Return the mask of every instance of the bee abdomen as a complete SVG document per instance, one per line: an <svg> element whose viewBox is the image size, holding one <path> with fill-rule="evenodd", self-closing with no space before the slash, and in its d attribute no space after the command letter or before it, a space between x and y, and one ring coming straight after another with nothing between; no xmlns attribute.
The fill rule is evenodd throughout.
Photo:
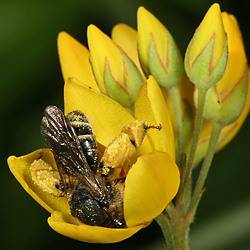
<svg viewBox="0 0 250 250"><path fill-rule="evenodd" d="M93 133L93 129L88 118L83 112L79 111L71 111L67 116L67 117L72 125L78 137L83 151L87 161L92 171L96 172L98 159L98 154L97 145L95 137Z"/></svg>
<svg viewBox="0 0 250 250"><path fill-rule="evenodd" d="M98 155L97 145L96 141L94 137L90 135L80 135L79 138L80 143L87 161L92 170L92 171L96 171L97 167Z"/></svg>
<svg viewBox="0 0 250 250"><path fill-rule="evenodd" d="M100 202L94 198L90 192L88 190L83 183L80 182L72 196L71 203L71 212L73 216L83 223L94 226L102 226L117 227L116 223L115 223L110 215L103 208Z"/></svg>
<svg viewBox="0 0 250 250"><path fill-rule="evenodd" d="M90 124L89 124L85 122L71 122L71 123L73 126L78 136L85 135L93 135L93 130Z"/></svg>

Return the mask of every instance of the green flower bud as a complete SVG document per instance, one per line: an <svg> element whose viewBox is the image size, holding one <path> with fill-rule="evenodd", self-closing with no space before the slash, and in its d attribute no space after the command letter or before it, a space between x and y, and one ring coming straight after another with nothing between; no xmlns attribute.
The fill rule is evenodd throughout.
<svg viewBox="0 0 250 250"><path fill-rule="evenodd" d="M209 120L218 123L222 124L224 126L233 123L240 115L245 103L248 84L248 80L247 67L244 76L231 92L229 92L227 96L223 99L221 99L217 90L216 86L209 89L206 97L204 109L204 117Z"/></svg>
<svg viewBox="0 0 250 250"><path fill-rule="evenodd" d="M138 42L139 54L142 67L146 75L152 74L161 87L169 88L175 86L179 85L182 78L183 72L183 64L181 55L177 46L173 38L168 30L163 26L159 20L144 8L140 7L138 10Z"/></svg>
<svg viewBox="0 0 250 250"><path fill-rule="evenodd" d="M98 85L102 93L107 95L128 109L133 110L134 105L139 87L144 81L143 77L138 69L134 63L119 46L114 43L110 38L93 25L88 26L88 41L90 53L90 59L95 78Z"/></svg>
<svg viewBox="0 0 250 250"><path fill-rule="evenodd" d="M226 67L227 61L227 40L223 25L219 4L215 4L211 6L200 25L196 30L194 35L190 42L186 51L184 62L186 72L191 82L195 84L199 88L207 89L213 86L220 80L224 73Z"/></svg>
<svg viewBox="0 0 250 250"><path fill-rule="evenodd" d="M223 22L228 38L228 59L226 69L223 76L219 82L213 87L208 90L205 102L204 111L204 117L209 120L213 122L219 123L224 126L233 123L240 115L245 104L248 84L248 67L247 60L244 49L244 45L242 39L239 27L236 20L233 16L226 13L222 13L222 18ZM197 94L195 91L195 99Z"/></svg>

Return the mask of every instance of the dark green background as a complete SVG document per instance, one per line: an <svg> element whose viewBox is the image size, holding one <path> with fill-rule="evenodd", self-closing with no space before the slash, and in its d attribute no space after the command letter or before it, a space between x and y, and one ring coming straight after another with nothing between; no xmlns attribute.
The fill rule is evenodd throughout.
<svg viewBox="0 0 250 250"><path fill-rule="evenodd" d="M93 23L106 33L110 34L112 27L119 22L127 23L136 29L136 12L138 7L142 5L156 15L172 33L183 55L192 34L213 1L209 0L170 0L138 1L134 0L118 1L106 0L40 1L0 0L0 111L1 119L0 178L1 190L0 223L1 228L0 239L0 249L97 249L162 249L163 240L160 230L154 223L124 242L110 245L99 245L83 243L64 237L54 232L48 225L46 221L49 214L32 199L21 187L11 174L6 163L7 156L14 154L18 156L25 154L44 146L40 133L40 122L45 107L50 104L56 105L63 109L63 81L58 60L56 40L59 32L64 30L86 45L86 29L89 24ZM192 227L191 234L193 250L235 250L250 250L250 244L250 149L250 119L248 118L238 135L226 148L216 155L206 186L207 188L199 208L195 223ZM242 32L248 58L250 49L249 25L250 1L223 0L219 1L222 10L234 14L238 19Z"/></svg>

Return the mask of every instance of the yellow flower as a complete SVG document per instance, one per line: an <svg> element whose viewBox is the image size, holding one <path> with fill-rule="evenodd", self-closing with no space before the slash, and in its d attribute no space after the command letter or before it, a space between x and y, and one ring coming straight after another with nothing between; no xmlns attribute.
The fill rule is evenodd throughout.
<svg viewBox="0 0 250 250"><path fill-rule="evenodd" d="M158 84L167 88L175 86L180 87L181 97L184 143L184 151L187 153L192 134L192 120L195 109L193 101L194 91L183 72L182 60L177 47L171 35L166 29L151 13L140 7L138 11L138 32L123 24L116 25L111 33L113 41L92 24L88 28L88 42L90 51L65 32L60 33L58 37L58 48L60 61L65 84L64 92L65 108L65 114L75 110L81 110L90 117L98 144L102 151L120 132L122 127L136 120L145 121L149 124L156 125L161 124L162 131L149 130L142 144L137 153L137 157L126 177L123 204L126 228L112 228L79 224L71 214L66 196L62 197L56 197L50 194L36 184L31 178L30 167L35 160L42 159L56 169L56 165L52 152L47 149L40 149L30 154L21 157L9 156L8 163L11 171L26 191L42 206L52 215L48 219L49 226L61 234L80 241L96 243L114 243L128 238L147 225L162 212L177 193L180 181L179 170L175 162L175 151L174 134L176 130L175 120L171 102L167 90L161 89ZM221 18L219 4L214 4L209 10L190 43L186 53L185 64L187 75L196 84L197 88L212 88L213 96L217 104L228 98L241 83L247 79L247 67L242 58L246 60L243 54L234 54L231 45L239 44L238 50L242 52L242 42L239 38L239 32L236 21L233 17L223 13ZM239 129L249 111L250 105L250 88L248 88L247 100L241 114L235 122L223 128L218 142L217 151L232 139ZM211 122L204 120L195 161L196 165L204 156L211 133ZM227 41L222 20L229 36L229 58L226 71L222 80L221 78L226 66L227 56ZM230 33L236 34L237 42L231 42ZM233 62L242 60L235 68ZM219 80L221 80L215 87L211 87ZM143 76L142 71L146 72L147 78ZM234 69L235 75L230 77ZM128 110L133 111L133 116Z"/></svg>
<svg viewBox="0 0 250 250"><path fill-rule="evenodd" d="M186 51L184 62L186 72L192 83L193 83L199 88L208 88L212 86L218 82L221 78L225 70L226 65L227 61L227 41L225 33L221 16L220 8L218 4L213 4L208 11L200 25L196 30L194 35L190 42Z"/></svg>
<svg viewBox="0 0 250 250"><path fill-rule="evenodd" d="M90 81L85 81L84 77L80 78L77 75L93 76L92 72L88 70L90 66L86 67L84 63L72 56L75 55L84 58L87 63L89 55L84 51L89 51L82 45L80 46L74 39L65 33L61 33L58 40L59 46L59 55L64 53L67 57L63 60L60 60L61 64L62 70L70 69L71 75L69 76L77 78L81 82L83 82L95 89L96 83L91 85L92 81L90 77ZM184 77L180 86L182 102L182 116L184 124L183 129L184 129L185 145L185 152L188 152L189 144L191 139L192 125L192 119L195 115L195 107L193 101L193 93L194 89L192 84ZM119 45L134 62L141 72L140 64L137 49L138 34L134 29L124 24L117 24L112 31L112 38L115 43ZM240 117L234 123L223 128L220 137L217 148L218 150L226 145L237 133L244 121L248 113L247 103ZM199 162L203 158L208 144L211 132L211 122L204 120L199 141L199 145L197 153L197 158L196 162ZM170 114L175 134L175 122L173 110L168 91L163 89L162 91ZM220 14L217 4L212 9L212 13ZM150 15L146 10L142 8L142 13L145 13L150 16ZM65 41L66 36L72 40L71 42ZM222 13L223 23L226 15ZM75 70L79 68L79 74ZM209 35L205 33L202 37L204 38L204 35ZM222 29L220 25L218 29ZM67 64L70 60L70 65ZM217 32L221 35L223 33ZM155 21L159 22L156 18ZM62 59L61 55L59 59Z"/></svg>
<svg viewBox="0 0 250 250"><path fill-rule="evenodd" d="M75 57L85 58L85 62L88 62L89 58L88 50L83 45L79 45L74 39L65 33L61 33L58 40L59 54L65 54L65 60L60 56L61 67L63 72L67 69L72 73L68 76L76 78L81 82L87 84L93 88L97 88L95 82L93 87L91 76L89 81L84 80L84 77L79 78L78 75L94 76L93 75L90 69L89 71L90 66L85 67L85 64ZM193 100L194 87L193 86L184 75L183 79L180 85L181 96L182 100L182 116L184 124L185 150L183 151L188 152L189 145L191 137L192 125L192 119L195 115L195 106ZM124 24L117 24L112 31L112 38L115 43L119 45L134 62L142 73L137 50L138 34L134 29ZM219 24L216 29L221 43L217 43L217 51L219 51L218 44L222 45L225 38L224 33L223 34L225 24L221 26L221 18L216 15L222 15L222 22L225 23L225 17L225 13L220 14L219 6L216 4L211 7L207 14L210 19L204 24L209 26L204 28L201 34L204 32L199 38L201 42L197 43L196 47L193 53L196 51L197 54L192 54L193 58L197 57L198 51L201 49L197 46L201 45L205 38L209 41L209 35L206 31L206 28L210 30L214 27L210 27L209 23L219 19ZM245 105L242 113L238 119L233 123L223 128L218 142L217 151L222 148L232 140L242 125L249 111L249 98L246 98L247 101ZM198 162L203 158L210 138L211 130L211 123L204 119L199 141L199 145L197 153L197 158L196 162ZM163 94L167 105L173 126L174 132L175 134L175 121L171 101L167 90L162 89ZM142 8L141 12L148 15L152 15ZM230 16L230 19L233 19L236 24L237 22L234 17ZM159 22L156 18L152 17L155 22ZM196 30L200 32L201 26ZM70 41L66 41L66 36ZM75 72L77 68L80 72ZM213 33L213 29L209 34ZM231 61L230 56L228 61ZM64 77L65 81L68 78Z"/></svg>
<svg viewBox="0 0 250 250"><path fill-rule="evenodd" d="M179 170L175 163L174 143L174 139L170 120L164 100L160 88L152 76L140 87L135 107L135 117L115 101L72 78L68 78L65 85L65 113L75 110L81 110L87 114L91 119L92 123L98 143L105 146L116 136L120 133L120 129L125 125L137 119L142 119L146 121L150 124L162 124L162 131L157 131L149 130L138 153L139 156L126 177L124 196L124 216L126 221L127 227L118 229L95 226L91 226L83 224L77 224L71 215L66 197L56 197L47 193L38 186L32 181L29 169L30 164L36 159L41 158L54 167L55 163L52 153L47 149L40 149L28 155L17 157L13 156L9 157L8 162L10 169L16 178L28 193L52 215L48 219L49 225L56 231L61 234L84 242L107 243L117 242L128 238L149 223L153 219L162 212L175 195L179 186Z"/></svg>

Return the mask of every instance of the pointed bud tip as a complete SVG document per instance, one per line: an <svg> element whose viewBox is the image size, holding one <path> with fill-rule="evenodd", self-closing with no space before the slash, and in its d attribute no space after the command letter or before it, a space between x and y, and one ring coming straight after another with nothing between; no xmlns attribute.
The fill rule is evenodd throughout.
<svg viewBox="0 0 250 250"><path fill-rule="evenodd" d="M207 88L212 86L221 79L226 67L228 53L227 44L227 39L223 24L220 8L219 4L213 4L209 9L203 19L195 33L188 46L185 57L185 67L187 74L192 82L198 87Z"/></svg>
<svg viewBox="0 0 250 250"><path fill-rule="evenodd" d="M168 88L175 86L179 84L181 80L183 72L183 67L182 58L178 48L172 36L165 26L151 13L141 6L138 10L138 44L140 61L143 69L146 75L153 75L160 85L160 86Z"/></svg>

